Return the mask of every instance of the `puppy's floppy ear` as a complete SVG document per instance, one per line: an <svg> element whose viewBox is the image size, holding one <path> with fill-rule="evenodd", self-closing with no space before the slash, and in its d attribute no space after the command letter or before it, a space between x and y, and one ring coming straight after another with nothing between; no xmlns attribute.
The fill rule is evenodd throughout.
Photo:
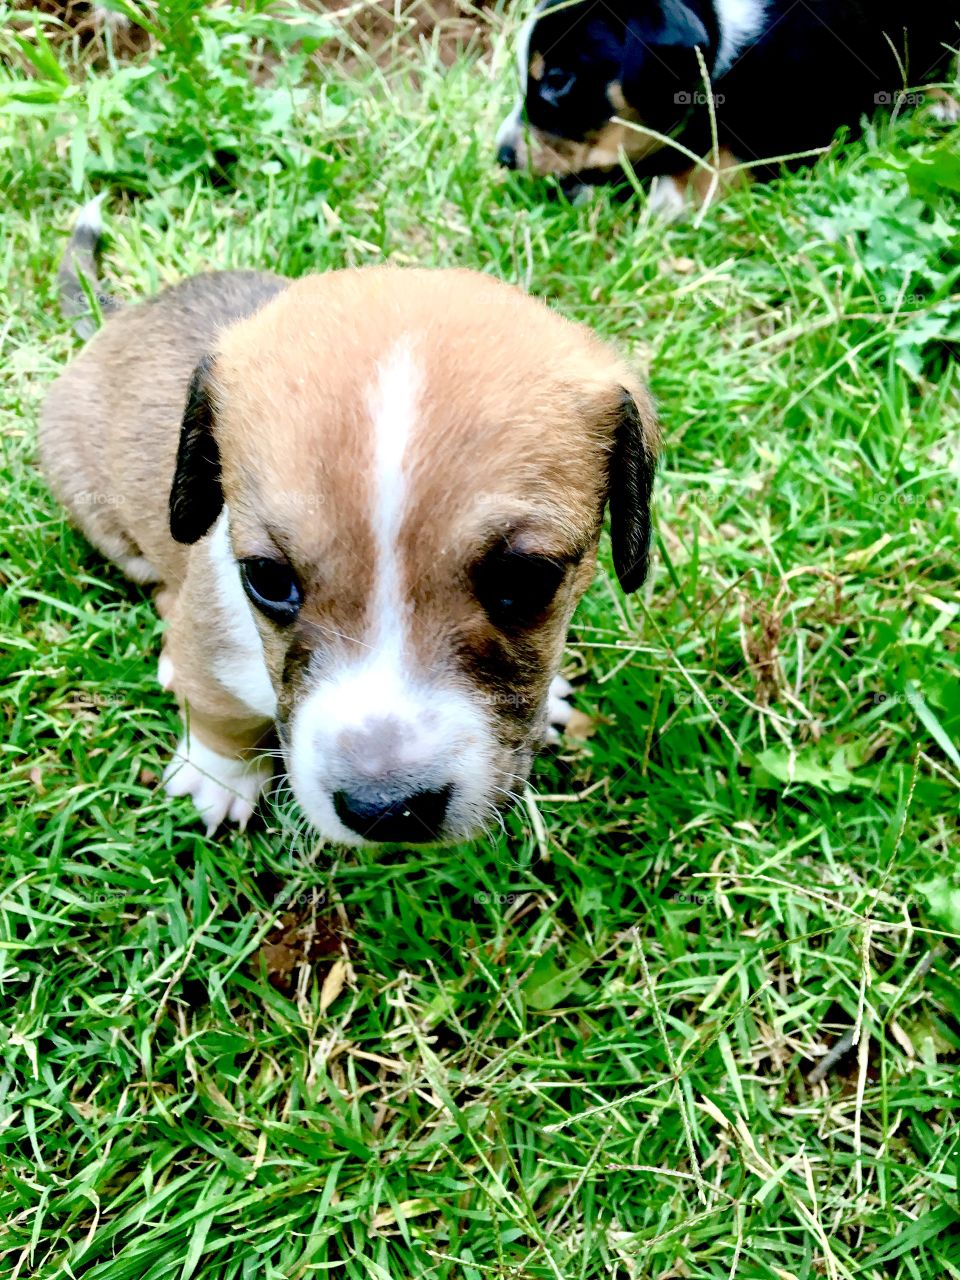
<svg viewBox="0 0 960 1280"><path fill-rule="evenodd" d="M706 52L710 42L707 30L702 20L684 0L662 0L663 27L657 34L657 43L669 47L693 48L697 44Z"/></svg>
<svg viewBox="0 0 960 1280"><path fill-rule="evenodd" d="M206 356L196 366L189 385L179 441L175 472L169 500L170 527L173 538L180 543L193 544L205 535L219 515L223 502L220 474L220 455L214 432L214 411L211 385L212 357Z"/></svg>
<svg viewBox="0 0 960 1280"><path fill-rule="evenodd" d="M709 65L711 41L707 28L697 14L682 0L663 0L657 22L652 24L649 19L627 18L624 53L620 80L623 93L627 101L647 118L654 120L666 120L683 113L676 111L686 94L700 83L701 76L694 49L700 46Z"/></svg>
<svg viewBox="0 0 960 1280"><path fill-rule="evenodd" d="M621 396L609 459L608 497L614 567L621 587L627 594L642 586L647 572L651 534L650 506L656 467L659 434L651 404L642 392L633 394L621 387Z"/></svg>

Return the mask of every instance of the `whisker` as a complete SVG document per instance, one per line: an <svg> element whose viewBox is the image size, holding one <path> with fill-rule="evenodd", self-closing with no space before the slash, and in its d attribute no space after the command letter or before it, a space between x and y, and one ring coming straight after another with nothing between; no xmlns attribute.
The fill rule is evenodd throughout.
<svg viewBox="0 0 960 1280"><path fill-rule="evenodd" d="M325 635L330 636L370 649L375 647L371 644L357 637L343 633L319 623L315 622L311 624L311 629L317 630Z"/></svg>

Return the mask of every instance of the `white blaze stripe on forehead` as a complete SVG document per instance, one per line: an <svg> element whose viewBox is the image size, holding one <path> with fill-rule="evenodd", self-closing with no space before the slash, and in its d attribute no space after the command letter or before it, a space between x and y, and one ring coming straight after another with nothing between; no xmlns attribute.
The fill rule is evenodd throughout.
<svg viewBox="0 0 960 1280"><path fill-rule="evenodd" d="M374 459L374 483L372 521L377 555L373 608L375 634L372 640L377 645L394 644L402 651L405 617L409 607L402 599L398 549L399 535L406 507L405 459L417 416L422 375L414 359L411 339L401 339L387 355L377 371L377 381L366 399L373 427Z"/></svg>
<svg viewBox="0 0 960 1280"><path fill-rule="evenodd" d="M466 832L492 808L494 742L490 724L479 699L418 669L408 628L412 602L405 597L399 540L405 518L413 502L408 466L410 442L418 427L424 376L411 338L398 342L382 359L365 400L371 426L370 511L376 558L369 612L370 624L357 649L320 677L295 710L290 723L289 774L294 793L313 825L327 838L358 845L364 841L341 824L332 805L335 792L374 786L399 797L449 787L453 788L447 823L452 831Z"/></svg>
<svg viewBox="0 0 960 1280"><path fill-rule="evenodd" d="M717 77L726 73L751 41L761 34L763 29L768 0L715 0L715 11L720 30L720 44L712 76Z"/></svg>

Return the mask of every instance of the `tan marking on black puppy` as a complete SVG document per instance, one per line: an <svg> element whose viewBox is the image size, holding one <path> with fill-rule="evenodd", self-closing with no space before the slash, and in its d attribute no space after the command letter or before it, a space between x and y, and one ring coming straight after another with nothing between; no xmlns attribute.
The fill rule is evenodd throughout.
<svg viewBox="0 0 960 1280"><path fill-rule="evenodd" d="M607 86L606 92L612 111L620 118L609 120L600 128L589 133L581 140L573 140L552 135L544 130L527 129L528 149L524 148L518 125L515 145L522 154L521 167L526 166L537 176L554 175L558 176L573 175L589 170L606 170L620 166L625 158L635 163L658 150L663 145L656 137L643 131L643 122L640 116L626 100L620 82L614 81Z"/></svg>
<svg viewBox="0 0 960 1280"><path fill-rule="evenodd" d="M612 170L621 165L624 158L635 163L659 150L663 144L657 138L632 125L643 125L634 111L626 109L626 120L612 119L601 128L586 135L583 140L573 140L557 137L540 130L529 130L528 152L530 169L537 176L569 176L591 171Z"/></svg>
<svg viewBox="0 0 960 1280"><path fill-rule="evenodd" d="M615 568L626 591L638 586L645 573L657 431L649 399L616 355L593 336L517 290L473 272L374 268L285 281L259 274L200 277L113 317L50 392L41 423L41 452L50 481L89 538L126 569L161 584L168 629L159 676L177 695L190 727L166 780L169 791L194 795L210 828L227 816L245 821L268 774L256 755L277 729L294 794L321 834L344 843L464 839L488 822L524 779L552 712L562 721L564 689L556 682L569 617L592 576L604 505L610 505ZM109 500L90 509L82 498L93 490Z"/></svg>
<svg viewBox="0 0 960 1280"><path fill-rule="evenodd" d="M727 148L721 147L715 158L711 156L707 165L694 165L675 175L659 177L655 180L650 199L651 208L666 221L682 216L690 207L698 207L708 202L712 204L732 191L748 185L751 180L749 172L742 167L737 156Z"/></svg>

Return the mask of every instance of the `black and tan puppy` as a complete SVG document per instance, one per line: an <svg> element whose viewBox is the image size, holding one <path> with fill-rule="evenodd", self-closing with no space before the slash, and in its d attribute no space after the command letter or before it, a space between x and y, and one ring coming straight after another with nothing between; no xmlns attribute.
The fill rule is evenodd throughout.
<svg viewBox="0 0 960 1280"><path fill-rule="evenodd" d="M169 793L192 795L209 829L228 818L245 823L270 773L261 751L276 732L294 793L310 822L337 842L454 840L482 828L521 783L549 726L570 715L557 675L570 616L593 574L604 507L609 503L615 567L623 589L634 590L645 576L657 432L648 396L614 352L521 291L473 272L370 268L286 280L260 271L203 274L112 315L50 392L42 412L39 447L49 484L91 542L136 581L158 585L158 605L169 623L159 675L184 712L184 735L165 778ZM96 228L89 213L68 254L64 285L76 303L75 265L90 273Z"/></svg>
<svg viewBox="0 0 960 1280"><path fill-rule="evenodd" d="M560 176L569 184L601 181L621 173L624 156L643 174L661 176L654 197L662 212L673 216L706 187L705 171L661 139L674 136L689 152L712 159L714 168L742 176L742 165L760 166L752 171L768 177L779 169L760 162L826 147L842 125L853 125L880 105L897 103L905 89L949 73L952 50L960 43L960 12L955 4L906 4L897 0L602 0L545 0L522 30L518 51L522 97L498 133L497 148L501 164ZM958 109L946 95L932 90L929 96L939 114L955 118ZM715 154L710 105L715 111L719 155ZM704 81L698 49L709 76Z"/></svg>

